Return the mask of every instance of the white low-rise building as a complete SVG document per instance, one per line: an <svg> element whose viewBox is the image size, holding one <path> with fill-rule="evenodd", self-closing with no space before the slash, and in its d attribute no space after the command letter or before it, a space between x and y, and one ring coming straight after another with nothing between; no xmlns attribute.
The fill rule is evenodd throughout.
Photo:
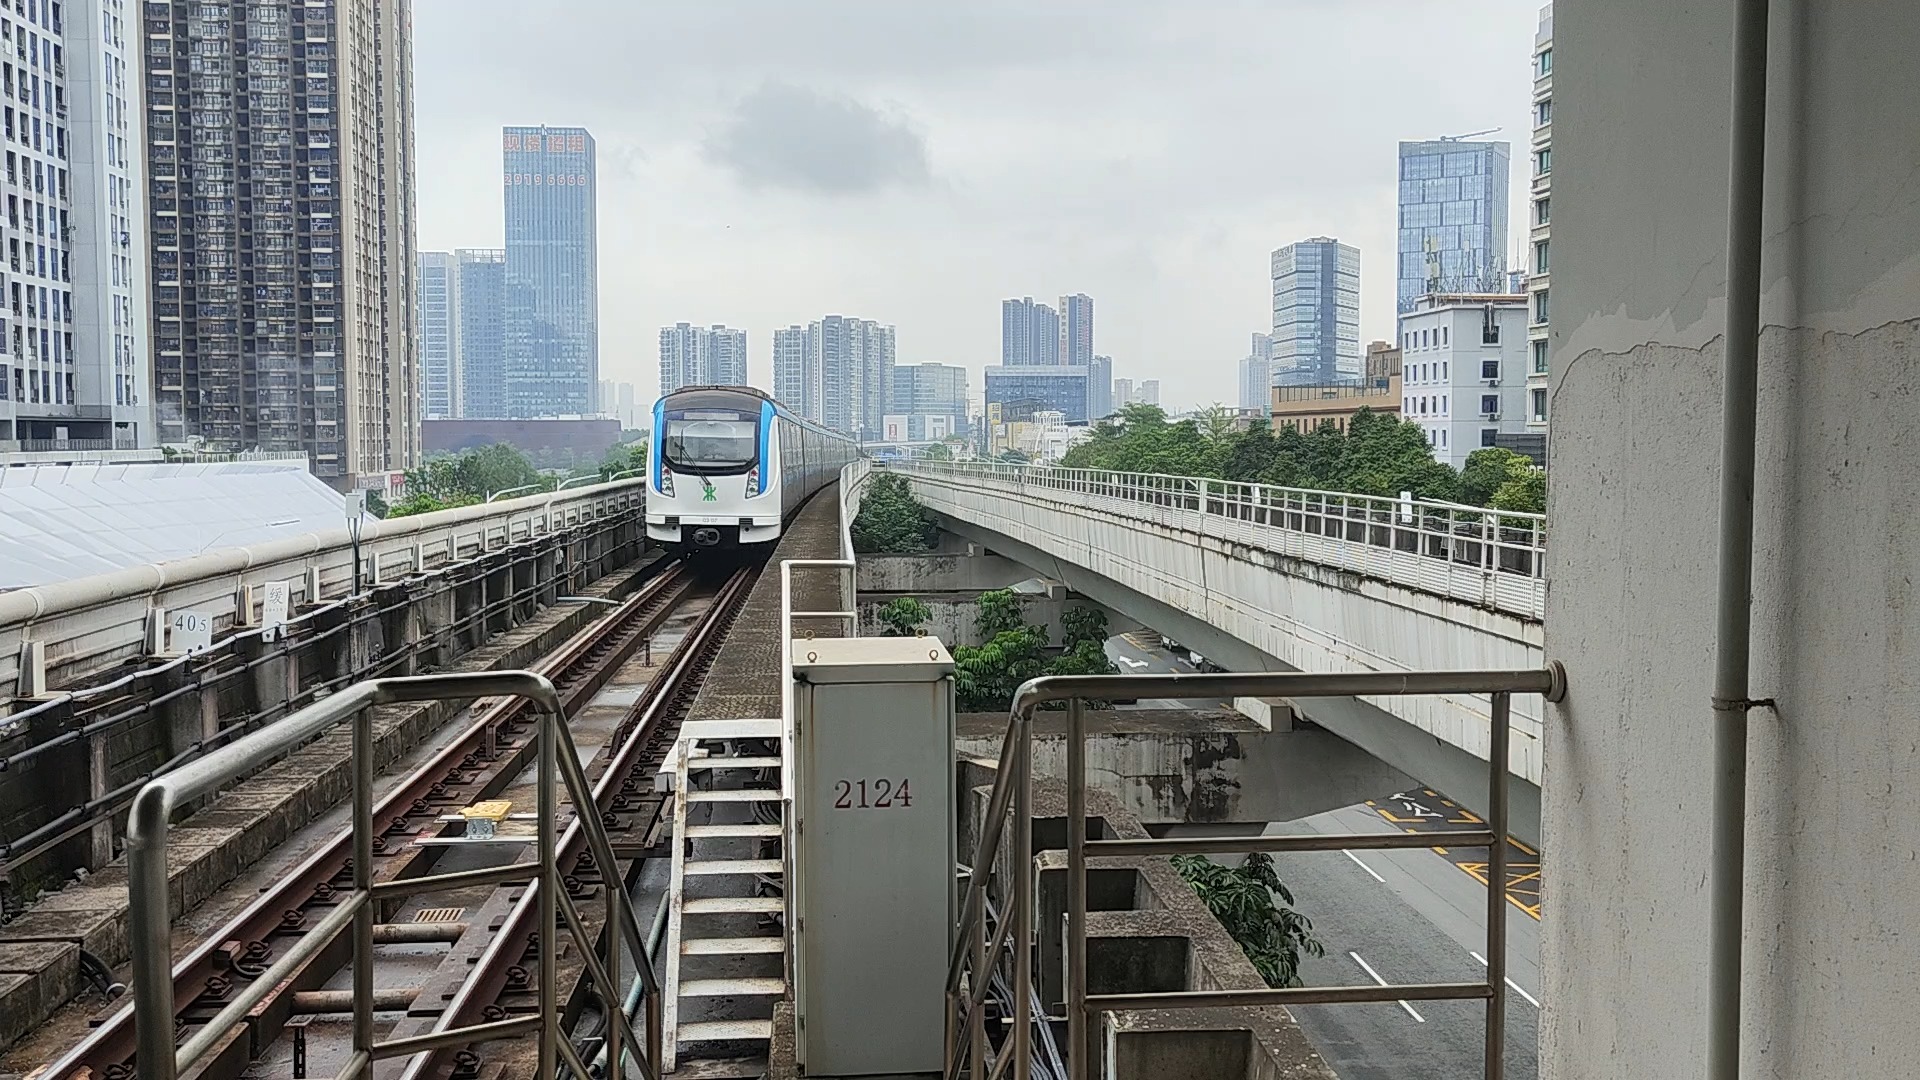
<svg viewBox="0 0 1920 1080"><path fill-rule="evenodd" d="M1442 294L1419 297L1413 309L1399 317L1402 358L1402 417L1421 425L1437 460L1458 468L1473 450L1494 446L1498 434L1527 431L1525 409L1528 306L1526 295L1494 294Z"/></svg>

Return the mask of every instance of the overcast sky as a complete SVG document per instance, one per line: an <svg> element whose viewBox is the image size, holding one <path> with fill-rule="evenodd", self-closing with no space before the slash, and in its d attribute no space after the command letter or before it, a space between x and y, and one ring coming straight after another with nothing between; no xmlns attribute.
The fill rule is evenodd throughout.
<svg viewBox="0 0 1920 1080"><path fill-rule="evenodd" d="M1000 300L1086 292L1095 298L1097 352L1113 355L1117 377L1161 378L1166 404L1232 403L1249 333L1270 329L1270 250L1310 235L1334 235L1361 248L1363 339L1392 337L1397 142L1495 128L1514 146L1512 245L1524 200L1536 0L415 0L417 187L422 250L502 244L500 127L512 124L586 125L599 145L599 262L602 377L634 382L648 399L657 385L658 327L681 320L747 328L753 383L769 385L772 330L835 312L896 324L899 363L942 361L979 369L998 360Z"/></svg>

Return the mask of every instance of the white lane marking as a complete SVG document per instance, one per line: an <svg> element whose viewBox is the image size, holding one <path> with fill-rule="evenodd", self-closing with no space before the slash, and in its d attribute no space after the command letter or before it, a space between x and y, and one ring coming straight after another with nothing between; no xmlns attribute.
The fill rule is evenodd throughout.
<svg viewBox="0 0 1920 1080"><path fill-rule="evenodd" d="M1148 667L1149 663L1144 660L1138 660L1122 656L1118 658L1121 663L1135 670Z"/></svg>
<svg viewBox="0 0 1920 1080"><path fill-rule="evenodd" d="M1512 989L1523 997L1537 1009L1543 1008L1540 1002L1509 977L1505 977L1504 981ZM1471 956L1483 966L1487 966L1487 960L1477 952L1470 952Z"/></svg>
<svg viewBox="0 0 1920 1080"><path fill-rule="evenodd" d="M1385 987L1389 985L1357 952L1350 951L1349 956L1380 986ZM1416 1022L1425 1023L1424 1019L1405 999L1398 1002L1401 1006Z"/></svg>
<svg viewBox="0 0 1920 1080"><path fill-rule="evenodd" d="M1362 861L1350 851L1343 849L1342 853L1377 881L1384 884L1385 880L1382 876Z"/></svg>

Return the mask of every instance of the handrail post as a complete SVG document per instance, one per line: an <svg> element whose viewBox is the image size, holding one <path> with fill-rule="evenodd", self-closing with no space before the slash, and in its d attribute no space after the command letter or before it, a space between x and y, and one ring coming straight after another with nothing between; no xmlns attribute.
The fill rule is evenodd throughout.
<svg viewBox="0 0 1920 1080"><path fill-rule="evenodd" d="M984 1020L985 1008L977 987L984 981L990 981L990 970L988 964L988 927L986 911L987 905L983 896L976 918L976 926L969 931L973 934L973 984L967 988L965 995L972 1004L968 1010L968 1025L974 1076L983 1076L986 1068L988 1046ZM1001 822L994 822L989 826L996 829L1003 827Z"/></svg>
<svg viewBox="0 0 1920 1080"><path fill-rule="evenodd" d="M359 904L353 919L352 989L354 994L353 1049L370 1063L375 1041L373 1009L374 926L378 915L371 893L373 881L373 810L374 764L373 709L361 707L353 717L352 887Z"/></svg>
<svg viewBox="0 0 1920 1080"><path fill-rule="evenodd" d="M1084 1080L1087 1064L1085 1060L1086 1023L1085 1008L1086 986L1086 827L1085 724L1083 699L1076 697L1069 702L1067 733L1067 845L1068 851L1066 951L1064 979L1068 1037L1067 1080Z"/></svg>
<svg viewBox="0 0 1920 1080"><path fill-rule="evenodd" d="M557 869L557 729L562 721L556 713L545 713L537 729L537 773L536 800L538 819L538 857L541 869L536 880L537 933L539 999L542 1004L536 1077L540 1080L554 1080L560 1040L557 987L557 891L560 885ZM594 811L584 806L576 816L583 818ZM619 1006L609 1001L605 1006L610 1010Z"/></svg>
<svg viewBox="0 0 1920 1080"><path fill-rule="evenodd" d="M1032 744L1031 709L1023 714L1019 734L1021 742L1012 826L1015 830L1014 867L1015 878L1012 946L1015 950L1013 987L1014 1025L1011 1041L1013 1080L1030 1080L1031 1042L1033 877L1032 828Z"/></svg>
<svg viewBox="0 0 1920 1080"><path fill-rule="evenodd" d="M1490 995L1487 1001L1484 1068L1486 1080L1502 1080L1504 1073L1507 949L1507 852L1509 821L1509 801L1510 692L1497 692L1492 695L1491 742L1489 748L1489 771L1488 816L1493 836L1488 858L1487 931L1487 966Z"/></svg>
<svg viewBox="0 0 1920 1080"><path fill-rule="evenodd" d="M175 1080L176 1072L167 878L166 867L166 840L171 801L163 787L151 784L139 791L131 808L125 846L130 872L130 949L132 956L132 991L137 1048L136 1059L140 1080Z"/></svg>

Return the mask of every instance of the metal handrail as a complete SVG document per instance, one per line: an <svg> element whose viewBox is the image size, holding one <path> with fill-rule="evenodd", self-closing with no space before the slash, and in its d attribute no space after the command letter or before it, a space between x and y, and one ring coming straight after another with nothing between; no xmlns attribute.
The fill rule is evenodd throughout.
<svg viewBox="0 0 1920 1080"><path fill-rule="evenodd" d="M1319 562L1537 618L1544 614L1545 515L1413 498L1387 497L1196 477L997 463L965 463L910 459L888 467L931 485L999 490L1165 525L1181 525L1191 513L1200 515L1199 531L1230 541L1256 543L1283 555Z"/></svg>
<svg viewBox="0 0 1920 1080"><path fill-rule="evenodd" d="M144 786L133 801L127 833L134 1016L139 1080L172 1080L195 1065L307 961L352 928L353 1053L337 1080L368 1076L373 1062L451 1046L538 1032L540 1043L537 1077L553 1080L557 1056L580 1076L590 1075L560 1028L556 948L541 948L538 965L539 1014L380 1042L373 1037L373 948L377 898L476 885L527 882L543 927L552 928L563 914L609 1017L608 1044L617 1061L621 1043L647 1048L640 1073L653 1080L660 1050L657 1027L646 1041L636 1036L620 1009L619 976L622 947L637 939L637 919L624 889L603 888L609 925L603 962L564 889L556 864L559 790L563 782L576 809L571 827L585 829L597 856L612 851L597 812L578 812L595 806L573 747L557 690L546 677L526 670L364 680ZM288 752L351 718L353 723L352 890L317 926L304 935L176 1051L167 855L170 819L175 809L251 771L260 760ZM374 734L371 707L396 702L469 700L484 697L528 698L537 708L537 859L528 863L376 883L373 879Z"/></svg>
<svg viewBox="0 0 1920 1080"><path fill-rule="evenodd" d="M1509 816L1510 698L1515 693L1537 693L1554 702L1565 697L1565 673L1557 661L1539 670L1498 671L1050 676L1028 681L1015 693L949 962L946 1079L998 1077L1010 1064L1012 1080L1030 1080L1032 1033L1032 913L1034 909L1034 853L1032 849L1032 714L1041 703L1068 703L1066 760L1067 838L1065 972L1069 1080L1088 1080L1086 1026L1093 1014L1121 1010L1480 998L1487 1001L1484 1076L1489 1080L1503 1077L1506 992L1506 844ZM1295 699L1488 693L1491 703L1487 828L1404 834L1325 834L1159 839L1088 840L1085 703L1086 699L1284 697ZM1487 967L1485 982L1352 987L1311 987L1088 995L1086 981L1086 861L1088 857L1429 848L1436 846L1488 848ZM1013 949L1013 1014L1008 1043L990 1065L984 1006L1003 947ZM995 862L1008 829L1013 833L1009 903L1013 909L1012 933L1003 918L989 941L987 916Z"/></svg>

